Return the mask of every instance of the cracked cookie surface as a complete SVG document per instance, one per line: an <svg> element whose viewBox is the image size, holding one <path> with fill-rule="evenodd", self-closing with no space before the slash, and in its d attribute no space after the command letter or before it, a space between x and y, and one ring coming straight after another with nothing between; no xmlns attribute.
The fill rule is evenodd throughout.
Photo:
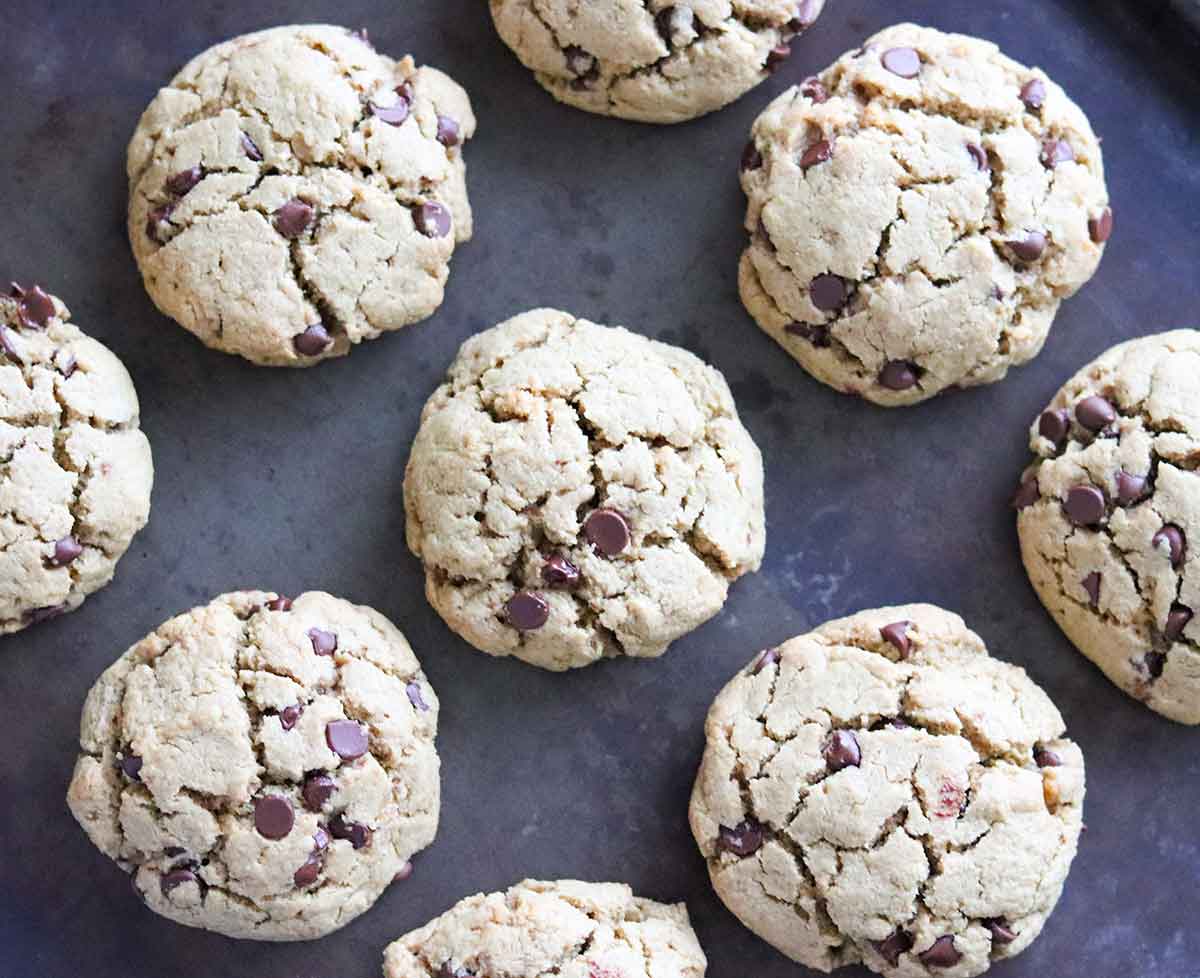
<svg viewBox="0 0 1200 978"><path fill-rule="evenodd" d="M957 616L927 604L863 611L759 654L717 697L707 718L705 752L689 808L691 825L718 895L745 925L791 958L821 971L859 962L886 976L973 976L1034 941L1059 898L1080 834L1085 773L1080 749L1064 736L1063 720L1047 695L1018 668L989 657L983 643Z"/></svg>
<svg viewBox="0 0 1200 978"><path fill-rule="evenodd" d="M87 696L82 718L79 757L67 797L71 811L96 845L132 875L133 887L152 910L182 924L258 940L303 940L327 935L367 910L394 879L410 871L409 859L434 839L440 806L439 760L434 746L439 703L406 639L382 614L320 592L309 592L293 600L262 592L233 592L170 620L131 648L103 674Z"/></svg>
<svg viewBox="0 0 1200 978"><path fill-rule="evenodd" d="M1179 330L1119 344L1082 369L1062 387L1030 429L1030 447L1037 458L1024 474L1015 502L1022 557L1037 595L1072 642L1120 688L1173 721L1200 724L1200 566L1200 331Z"/></svg>
<svg viewBox="0 0 1200 978"><path fill-rule="evenodd" d="M0 633L10 633L78 607L86 597L111 581L117 563L148 519L153 475L150 445L139 427L139 403L130 376L116 355L72 324L67 306L37 286L14 285L0 301Z"/></svg>
<svg viewBox="0 0 1200 978"><path fill-rule="evenodd" d="M455 243L470 239L472 226L462 149L476 128L467 93L441 71L381 55L363 38L336 26L312 25L275 28L229 40L197 56L158 94L143 115L128 148L129 237L148 292L160 310L213 347L264 365L307 366L348 352L352 345L429 317L441 304Z"/></svg>
<svg viewBox="0 0 1200 978"><path fill-rule="evenodd" d="M489 0L498 34L549 93L561 102L595 113L651 123L673 123L691 119L727 105L764 80L789 54L792 41L817 21L826 0L689 0L680 4L664 0L601 0L582 4L572 0Z"/></svg>
<svg viewBox="0 0 1200 978"><path fill-rule="evenodd" d="M990 42L906 24L885 29L819 75L779 96L757 120L742 160L741 181L749 201L745 223L751 239L740 261L739 286L743 303L759 325L815 378L843 392L886 406L911 405L947 389L992 383L1040 352L1060 303L1092 277L1113 227L1099 144L1085 115L1046 74L1008 59Z"/></svg>
<svg viewBox="0 0 1200 978"><path fill-rule="evenodd" d="M384 978L538 978L552 974L564 978L704 978L707 962L689 922L684 904L667 905L634 896L628 885L571 881L544 882L527 880L502 893L481 894L466 898L424 927L404 936L387 947L384 959Z"/></svg>
<svg viewBox="0 0 1200 978"><path fill-rule="evenodd" d="M425 565L427 597L450 627L478 649L558 670L588 665L605 656L653 656L721 610L731 581L760 566L765 542L762 457L738 416L728 387L720 373L685 350L544 308L520 315L468 340L426 406L408 462L404 486L407 544Z"/></svg>

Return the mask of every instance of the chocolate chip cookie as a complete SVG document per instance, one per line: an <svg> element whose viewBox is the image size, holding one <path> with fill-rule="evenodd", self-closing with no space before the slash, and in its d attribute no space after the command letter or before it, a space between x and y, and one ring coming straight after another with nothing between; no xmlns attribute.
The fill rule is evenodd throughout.
<svg viewBox="0 0 1200 978"><path fill-rule="evenodd" d="M1042 72L1016 63L987 41L905 24L886 29L821 73L779 96L757 120L741 161L741 181L749 200L746 218L750 239L738 269L741 299L758 324L812 375L832 387L885 406L911 405L947 389L995 382L1040 351L1060 303L1079 289L1095 272L1113 227L1099 143L1082 111Z"/></svg>
<svg viewBox="0 0 1200 978"><path fill-rule="evenodd" d="M595 0L586 4L570 0L490 0L491 13L500 36L548 92L561 102L599 114L652 123L674 123L697 117L727 105L761 82L790 56L792 43L816 22L826 0L690 0L684 4L663 0Z"/></svg>
<svg viewBox="0 0 1200 978"><path fill-rule="evenodd" d="M407 467L404 487L408 546L425 564L427 597L451 628L478 649L556 670L585 666L607 656L653 656L721 610L731 581L760 566L764 547L763 476L760 453L739 419L728 387L721 374L684 350L551 309L528 312L469 339L425 407Z"/></svg>
<svg viewBox="0 0 1200 978"><path fill-rule="evenodd" d="M406 935L387 947L384 960L384 978L473 978L493 975L520 978L560 975L564 978L703 978L707 963L682 904L666 905L635 897L627 885L570 881L543 882L526 880L504 892L468 897L420 929Z"/></svg>
<svg viewBox="0 0 1200 978"><path fill-rule="evenodd" d="M139 426L139 404L133 384L120 359L73 324L67 306L35 284L13 285L0 296L0 531L0 633L11 633L79 607L85 598L111 581L117 564L149 516L153 469L150 446Z"/></svg>
<svg viewBox="0 0 1200 978"><path fill-rule="evenodd" d="M1030 428L1030 444L1036 460L1026 471L1014 499L1023 560L1038 596L1073 643L1119 687L1173 721L1200 724L1200 619L1200 492L1200 331L1181 330L1124 342L1103 354L1068 381Z"/></svg>
<svg viewBox="0 0 1200 978"><path fill-rule="evenodd" d="M197 56L158 94L144 114L128 148L129 237L148 292L159 308L211 347L269 366L307 366L348 352L352 345L429 317L441 304L454 245L471 237L472 217L466 190L463 144L476 130L467 93L440 71L380 54L362 37L335 26L278 27L222 43Z"/></svg>
<svg viewBox="0 0 1200 978"><path fill-rule="evenodd" d="M338 929L369 908L395 878L409 873L411 857L434 839L439 813L439 760L434 746L439 703L404 636L381 614L316 591L292 599L269 593L236 591L170 620L131 648L102 675L87 697L81 726L80 753L67 798L72 812L96 845L131 875L134 889L150 908L174 921L235 937L279 941L317 938Z"/></svg>
<svg viewBox="0 0 1200 978"><path fill-rule="evenodd" d="M706 720L707 745L691 801L690 822L718 895L746 926L790 957L820 971L860 962L886 976L979 975L994 961L1018 954L1037 937L1059 898L1081 831L1084 772L1082 753L1064 734L1063 720L1045 693L1018 668L994 659L958 616L927 604L864 611L760 653L717 697Z"/></svg>

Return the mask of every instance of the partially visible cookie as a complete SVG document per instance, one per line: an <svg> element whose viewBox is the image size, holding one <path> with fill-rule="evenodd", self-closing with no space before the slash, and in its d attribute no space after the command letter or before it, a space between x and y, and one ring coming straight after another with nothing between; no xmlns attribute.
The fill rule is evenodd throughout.
<svg viewBox="0 0 1200 978"><path fill-rule="evenodd" d="M439 813L439 760L434 746L439 704L404 636L378 612L314 591L292 600L265 592L234 592L175 617L136 644L104 673L89 693L82 716L79 757L68 795L70 809L96 845L130 874L135 890L151 909L179 923L242 938L280 941L318 938L341 927L369 908L394 879L410 871L409 859L434 839Z"/></svg>
<svg viewBox="0 0 1200 978"><path fill-rule="evenodd" d="M1119 687L1172 721L1200 724L1200 550L1200 331L1180 330L1121 343L1087 365L1065 384L1030 429L1030 446L1036 458L1024 475L1015 499L1022 555L1033 587L1069 639Z"/></svg>
<svg viewBox="0 0 1200 978"><path fill-rule="evenodd" d="M562 978L703 978L707 964L683 904L666 905L635 897L627 885L570 881L543 882L527 880L502 893L480 894L463 900L425 926L402 937L387 947L384 958L384 978L490 978L539 978L553 974Z"/></svg>
<svg viewBox="0 0 1200 978"><path fill-rule="evenodd" d="M235 38L199 54L158 94L143 115L128 148L129 237L147 289L157 306L208 345L264 365L304 366L347 353L352 345L427 318L441 305L454 245L471 238L472 224L461 147L475 132L475 119L465 91L437 69L416 66L410 56L396 61L376 51L365 38L335 26L285 26Z"/></svg>
<svg viewBox="0 0 1200 978"><path fill-rule="evenodd" d="M761 455L740 420L722 374L682 349L544 308L526 313L468 339L425 408L408 463L404 482L407 545L425 564L427 597L450 627L478 649L556 670L585 666L607 656L653 656L721 610L731 581L759 567L765 545Z"/></svg>
<svg viewBox="0 0 1200 978"><path fill-rule="evenodd" d="M1021 669L989 657L982 641L955 615L927 604L863 611L761 653L720 692L707 717L706 748L691 801L690 822L718 895L748 928L803 965L825 971L860 961L885 976L973 976L1026 948L1038 935L1060 896L1082 826L1084 767L1081 751L1065 737L1063 719L1045 693Z"/></svg>
<svg viewBox="0 0 1200 978"><path fill-rule="evenodd" d="M67 306L37 285L14 285L0 297L0 511L0 633L10 633L78 607L87 596L108 583L134 536L148 520L153 473L150 445L139 427L139 404L132 380L116 356L73 324Z"/></svg>
<svg viewBox="0 0 1200 978"><path fill-rule="evenodd" d="M817 21L826 0L691 0L681 3L661 0L489 0L497 32L548 92L564 103L599 114L652 123L674 123L698 117L727 105L761 82L790 55L790 44Z"/></svg>
<svg viewBox="0 0 1200 978"><path fill-rule="evenodd" d="M1040 352L1061 301L1075 293L1095 272L1112 229L1100 147L1085 115L1047 75L1007 58L989 41L905 24L883 30L821 74L780 95L758 119L742 160L741 182L749 200L745 223L751 239L740 261L739 282L743 303L760 326L818 380L884 406L910 405L947 389L992 383Z"/></svg>

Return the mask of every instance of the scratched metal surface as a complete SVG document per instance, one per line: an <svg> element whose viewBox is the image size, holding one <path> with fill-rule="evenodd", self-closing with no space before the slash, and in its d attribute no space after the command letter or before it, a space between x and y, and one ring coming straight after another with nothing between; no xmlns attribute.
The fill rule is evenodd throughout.
<svg viewBox="0 0 1200 978"><path fill-rule="evenodd" d="M687 900L716 978L781 978L805 973L742 928L713 896L685 820L709 700L754 652L830 617L886 603L925 599L960 611L999 655L1025 666L1059 703L1088 760L1087 832L1058 911L1035 946L994 975L1189 978L1200 973L1196 881L1200 873L1200 731L1170 725L1118 693L1061 636L1025 582L1006 496L1025 461L1024 427L1066 376L1117 339L1196 322L1200 283L1195 271L1200 205L1200 88L1168 36L1151 33L1128 12L1136 5L1066 0L836 0L779 75L722 113L673 129L605 121L556 105L495 38L482 0L155 3L6 0L0 42L0 91L6 94L0 150L0 272L43 282L70 304L79 323L122 355L138 386L157 471L151 521L120 565L115 582L72 615L0 641L3 799L0 809L0 977L5 978L213 978L361 978L378 975L382 946L472 892L501 888L525 876L626 880L648 897ZM1042 65L1084 105L1103 137L1118 227L1098 277L1062 309L1042 356L1000 384L887 413L810 381L742 312L734 275L743 237L736 162L752 119L775 93L899 18L990 36L1021 61ZM64 807L84 692L113 657L168 616L237 586L329 590L382 609L405 629L443 700L444 807L438 840L369 913L325 941L290 945L240 943L168 923L137 904L122 873L91 846ZM725 371L767 462L769 541L764 569L735 586L725 612L655 662L611 662L559 676L473 653L424 604L419 567L403 547L400 477L420 407L463 338L537 304L558 306L687 346ZM185 59L222 38L274 24L320 20L367 27L381 49L445 68L469 88L482 124L467 154L478 236L456 254L446 303L433 320L357 349L349 358L302 372L264 370L210 351L156 313L141 287L123 235L125 143L144 105Z"/></svg>

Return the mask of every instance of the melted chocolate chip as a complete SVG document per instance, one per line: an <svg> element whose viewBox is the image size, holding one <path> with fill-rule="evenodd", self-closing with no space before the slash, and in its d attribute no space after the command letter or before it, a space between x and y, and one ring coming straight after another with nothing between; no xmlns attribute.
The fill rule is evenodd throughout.
<svg viewBox="0 0 1200 978"><path fill-rule="evenodd" d="M288 239L294 239L300 237L308 227L312 220L315 211L311 205L297 197L292 197L273 213L273 222L276 229L282 236Z"/></svg>
<svg viewBox="0 0 1200 978"><path fill-rule="evenodd" d="M809 291L810 300L817 309L827 312L839 310L845 303L848 295L848 290L845 282L841 277L831 274L822 274L817 276L810 282Z"/></svg>
<svg viewBox="0 0 1200 978"><path fill-rule="evenodd" d="M1098 607L1102 575L1098 572L1091 572L1082 579L1081 585L1088 595L1091 607L1095 608Z"/></svg>
<svg viewBox="0 0 1200 978"><path fill-rule="evenodd" d="M829 326L825 324L812 324L800 322L792 322L785 327L786 332L790 334L800 336L819 348L828 348L831 344L831 336Z"/></svg>
<svg viewBox="0 0 1200 978"><path fill-rule="evenodd" d="M563 554L556 553L546 557L541 570L542 581L549 587L560 588L572 588L580 583L580 570Z"/></svg>
<svg viewBox="0 0 1200 978"><path fill-rule="evenodd" d="M304 780L301 791L305 808L312 812L319 812L335 791L336 785L332 777L323 773L311 773Z"/></svg>
<svg viewBox="0 0 1200 978"><path fill-rule="evenodd" d="M1069 490L1064 504L1065 513L1072 523L1078 526L1093 526L1101 523L1106 511L1106 505L1104 495L1098 488L1088 485L1076 485Z"/></svg>
<svg viewBox="0 0 1200 978"><path fill-rule="evenodd" d="M74 536L69 535L56 541L53 556L47 561L51 567L61 567L69 565L83 553L83 547Z"/></svg>
<svg viewBox="0 0 1200 978"><path fill-rule="evenodd" d="M1057 446L1065 441L1070 431L1070 418L1068 412L1064 409L1057 410L1047 410L1040 416L1038 429L1040 436L1046 438Z"/></svg>
<svg viewBox="0 0 1200 978"><path fill-rule="evenodd" d="M294 348L301 356L317 356L332 344L333 340L326 328L321 322L308 326L302 333L296 335L293 339Z"/></svg>
<svg viewBox="0 0 1200 978"><path fill-rule="evenodd" d="M1039 231L1026 231L1024 238L1012 239L1007 242L1010 251L1020 262L1031 263L1039 259L1044 253L1047 242L1045 234Z"/></svg>
<svg viewBox="0 0 1200 978"><path fill-rule="evenodd" d="M328 746L344 760L353 760L364 755L368 749L368 738L366 730L357 722L350 720L335 720L326 725L326 739Z"/></svg>
<svg viewBox="0 0 1200 978"><path fill-rule="evenodd" d="M278 840L286 837L292 830L295 818L292 804L287 798L277 795L265 795L256 799L254 807L254 820L256 831L265 838L271 840Z"/></svg>
<svg viewBox="0 0 1200 978"><path fill-rule="evenodd" d="M361 823L347 820L340 812L330 820L329 827L330 834L333 838L350 841L354 849L358 850L369 846L372 834L370 828Z"/></svg>
<svg viewBox="0 0 1200 978"><path fill-rule="evenodd" d="M303 712L303 706L296 704L284 708L279 714L281 726L284 731L289 731L294 728Z"/></svg>
<svg viewBox="0 0 1200 978"><path fill-rule="evenodd" d="M274 611L285 612L290 611L292 607L292 603L290 599L281 595L267 602L265 606L268 610Z"/></svg>
<svg viewBox="0 0 1200 978"><path fill-rule="evenodd" d="M440 114L437 118L437 140L448 148L461 144L461 130L457 120Z"/></svg>
<svg viewBox="0 0 1200 978"><path fill-rule="evenodd" d="M1148 481L1146 477L1131 474L1122 470L1116 475L1116 481L1118 492L1118 499L1122 506L1129 506L1141 500L1145 495Z"/></svg>
<svg viewBox="0 0 1200 978"><path fill-rule="evenodd" d="M163 243L161 235L169 224L169 220L174 210L174 203L168 203L152 210L147 216L146 233L150 239L158 243Z"/></svg>
<svg viewBox="0 0 1200 978"><path fill-rule="evenodd" d="M886 363L878 375L878 380L881 386L896 391L906 390L916 385L919 379L919 369L916 365L906 361L898 360L893 360Z"/></svg>
<svg viewBox="0 0 1200 978"><path fill-rule="evenodd" d="M1117 416L1115 408L1111 402L1101 396L1093 395L1079 401L1075 407L1075 417L1079 424L1090 431L1096 432L1100 431L1113 422Z"/></svg>
<svg viewBox="0 0 1200 978"><path fill-rule="evenodd" d="M1144 654L1142 666L1151 678L1160 678L1165 667L1166 655L1156 651L1151 651Z"/></svg>
<svg viewBox="0 0 1200 978"><path fill-rule="evenodd" d="M928 967L952 967L961 960L962 954L956 949L953 935L944 935L936 940L933 945L924 951L920 952L918 956L921 962Z"/></svg>
<svg viewBox="0 0 1200 978"><path fill-rule="evenodd" d="M810 76L802 81L800 88L801 94L817 105L826 102L829 98L829 94L828 90L820 80L814 76Z"/></svg>
<svg viewBox="0 0 1200 978"><path fill-rule="evenodd" d="M799 164L804 171L814 166L831 160L834 153L834 145L830 140L821 139L808 146L800 157Z"/></svg>
<svg viewBox="0 0 1200 978"><path fill-rule="evenodd" d="M589 75L596 67L595 57L578 46L567 46L564 53L568 69L573 74L579 77Z"/></svg>
<svg viewBox="0 0 1200 978"><path fill-rule="evenodd" d="M257 145L247 133L243 132L240 135L243 151L248 158L255 162L260 162L264 159L261 151Z"/></svg>
<svg viewBox="0 0 1200 978"><path fill-rule="evenodd" d="M160 887L161 893L165 897L176 888L187 883L200 883L199 879L193 871L186 869L176 869L163 874L160 879Z"/></svg>
<svg viewBox="0 0 1200 978"><path fill-rule="evenodd" d="M921 60L917 51L909 47L897 47L884 52L880 59L884 68L893 74L906 79L916 78L921 69Z"/></svg>
<svg viewBox="0 0 1200 978"><path fill-rule="evenodd" d="M505 605L505 617L509 625L520 631L530 631L538 629L545 625L549 617L549 604L543 596L535 591L524 590L519 591L509 598Z"/></svg>
<svg viewBox="0 0 1200 978"><path fill-rule="evenodd" d="M315 627L308 630L307 635L309 637L313 652L319 656L332 656L338 646L337 634Z"/></svg>
<svg viewBox="0 0 1200 978"><path fill-rule="evenodd" d="M1073 149L1067 141L1059 139L1048 139L1043 142L1040 160L1045 168L1053 170L1061 163L1073 161L1075 158Z"/></svg>
<svg viewBox="0 0 1200 978"><path fill-rule="evenodd" d="M846 730L833 730L827 737L822 747L822 755L831 774L850 766L859 767L861 760L861 750L857 739L853 732Z"/></svg>
<svg viewBox="0 0 1200 978"><path fill-rule="evenodd" d="M430 238L440 238L448 235L451 228L451 214L443 205L435 201L429 201L414 208L412 212L415 226L420 233Z"/></svg>
<svg viewBox="0 0 1200 978"><path fill-rule="evenodd" d="M1033 111L1039 110L1045 101L1046 93L1045 84L1039 79L1035 78L1026 83L1020 90L1020 98L1028 110Z"/></svg>
<svg viewBox="0 0 1200 978"><path fill-rule="evenodd" d="M406 694L412 706L416 709L422 712L426 712L430 709L423 697L420 684L416 682L411 682L406 685Z"/></svg>
<svg viewBox="0 0 1200 978"><path fill-rule="evenodd" d="M750 666L750 675L757 675L765 668L769 665L777 664L780 660L780 651L776 648L772 648L763 651L759 654Z"/></svg>
<svg viewBox="0 0 1200 978"><path fill-rule="evenodd" d="M176 173L169 177L165 183L166 190L171 194L177 197L182 197L189 193L203 178L204 172L201 166L197 165Z"/></svg>
<svg viewBox="0 0 1200 978"><path fill-rule="evenodd" d="M905 620L889 624L880 629L881 638L895 647L898 651L902 659L907 658L910 651L910 642L907 632L913 622Z"/></svg>
<svg viewBox="0 0 1200 978"><path fill-rule="evenodd" d="M966 150L975 164L978 171L983 172L990 170L990 163L986 152L981 146L972 143L967 145Z"/></svg>
<svg viewBox="0 0 1200 978"><path fill-rule="evenodd" d="M141 778L140 773L143 766L143 761L141 757L135 754L128 753L123 756L118 765L123 774L131 780L140 782Z"/></svg>
<svg viewBox="0 0 1200 978"><path fill-rule="evenodd" d="M898 929L882 941L875 942L874 946L877 952L893 967L898 966L900 955L911 950L914 942L912 937L904 931Z"/></svg>
<svg viewBox="0 0 1200 978"><path fill-rule="evenodd" d="M733 828L720 826L716 843L717 850L728 852L741 858L748 857L758 851L764 843L765 837L762 825L751 817Z"/></svg>
<svg viewBox="0 0 1200 978"><path fill-rule="evenodd" d="M1062 759L1055 751L1045 748L1040 745L1036 745L1033 750L1033 759L1039 768L1052 767L1057 767L1062 765Z"/></svg>
<svg viewBox="0 0 1200 978"><path fill-rule="evenodd" d="M767 72L774 72L791 54L790 44L782 43L772 48L768 53L765 62L764 67Z"/></svg>
<svg viewBox="0 0 1200 978"><path fill-rule="evenodd" d="M1097 244L1103 244L1110 239L1113 228L1113 213L1111 208L1105 208L1098 217L1090 218L1088 222L1089 235L1092 241Z"/></svg>
<svg viewBox="0 0 1200 978"><path fill-rule="evenodd" d="M991 932L993 944L1005 945L1015 940L1020 935L1012 929L1005 917L984 919L983 925Z"/></svg>
<svg viewBox="0 0 1200 978"><path fill-rule="evenodd" d="M756 145L752 139L746 145L742 153L740 160L740 171L745 172L759 169L763 164L763 158Z"/></svg>
<svg viewBox="0 0 1200 978"><path fill-rule="evenodd" d="M397 88L397 100L390 105L384 106L371 102L370 107L372 114L382 122L392 126L401 126L410 115L411 101Z"/></svg>
<svg viewBox="0 0 1200 978"><path fill-rule="evenodd" d="M1184 560L1186 549L1186 538L1182 529L1175 524L1167 523L1152 537L1152 545L1157 549L1165 548L1168 552L1172 568L1179 568Z"/></svg>
<svg viewBox="0 0 1200 978"><path fill-rule="evenodd" d="M14 292L19 291L18 300L18 316L20 325L25 328L45 329L55 314L55 307L52 299L38 284L23 287L13 283Z"/></svg>
<svg viewBox="0 0 1200 978"><path fill-rule="evenodd" d="M1166 640L1174 642L1182 637L1183 633L1193 616L1192 610L1183 604L1173 603L1168 614L1164 634Z"/></svg>
<svg viewBox="0 0 1200 978"><path fill-rule="evenodd" d="M584 521L583 530L587 539L598 552L606 557L613 557L624 551L629 545L631 538L629 526L624 516L616 510L609 508L601 508L592 512Z"/></svg>

